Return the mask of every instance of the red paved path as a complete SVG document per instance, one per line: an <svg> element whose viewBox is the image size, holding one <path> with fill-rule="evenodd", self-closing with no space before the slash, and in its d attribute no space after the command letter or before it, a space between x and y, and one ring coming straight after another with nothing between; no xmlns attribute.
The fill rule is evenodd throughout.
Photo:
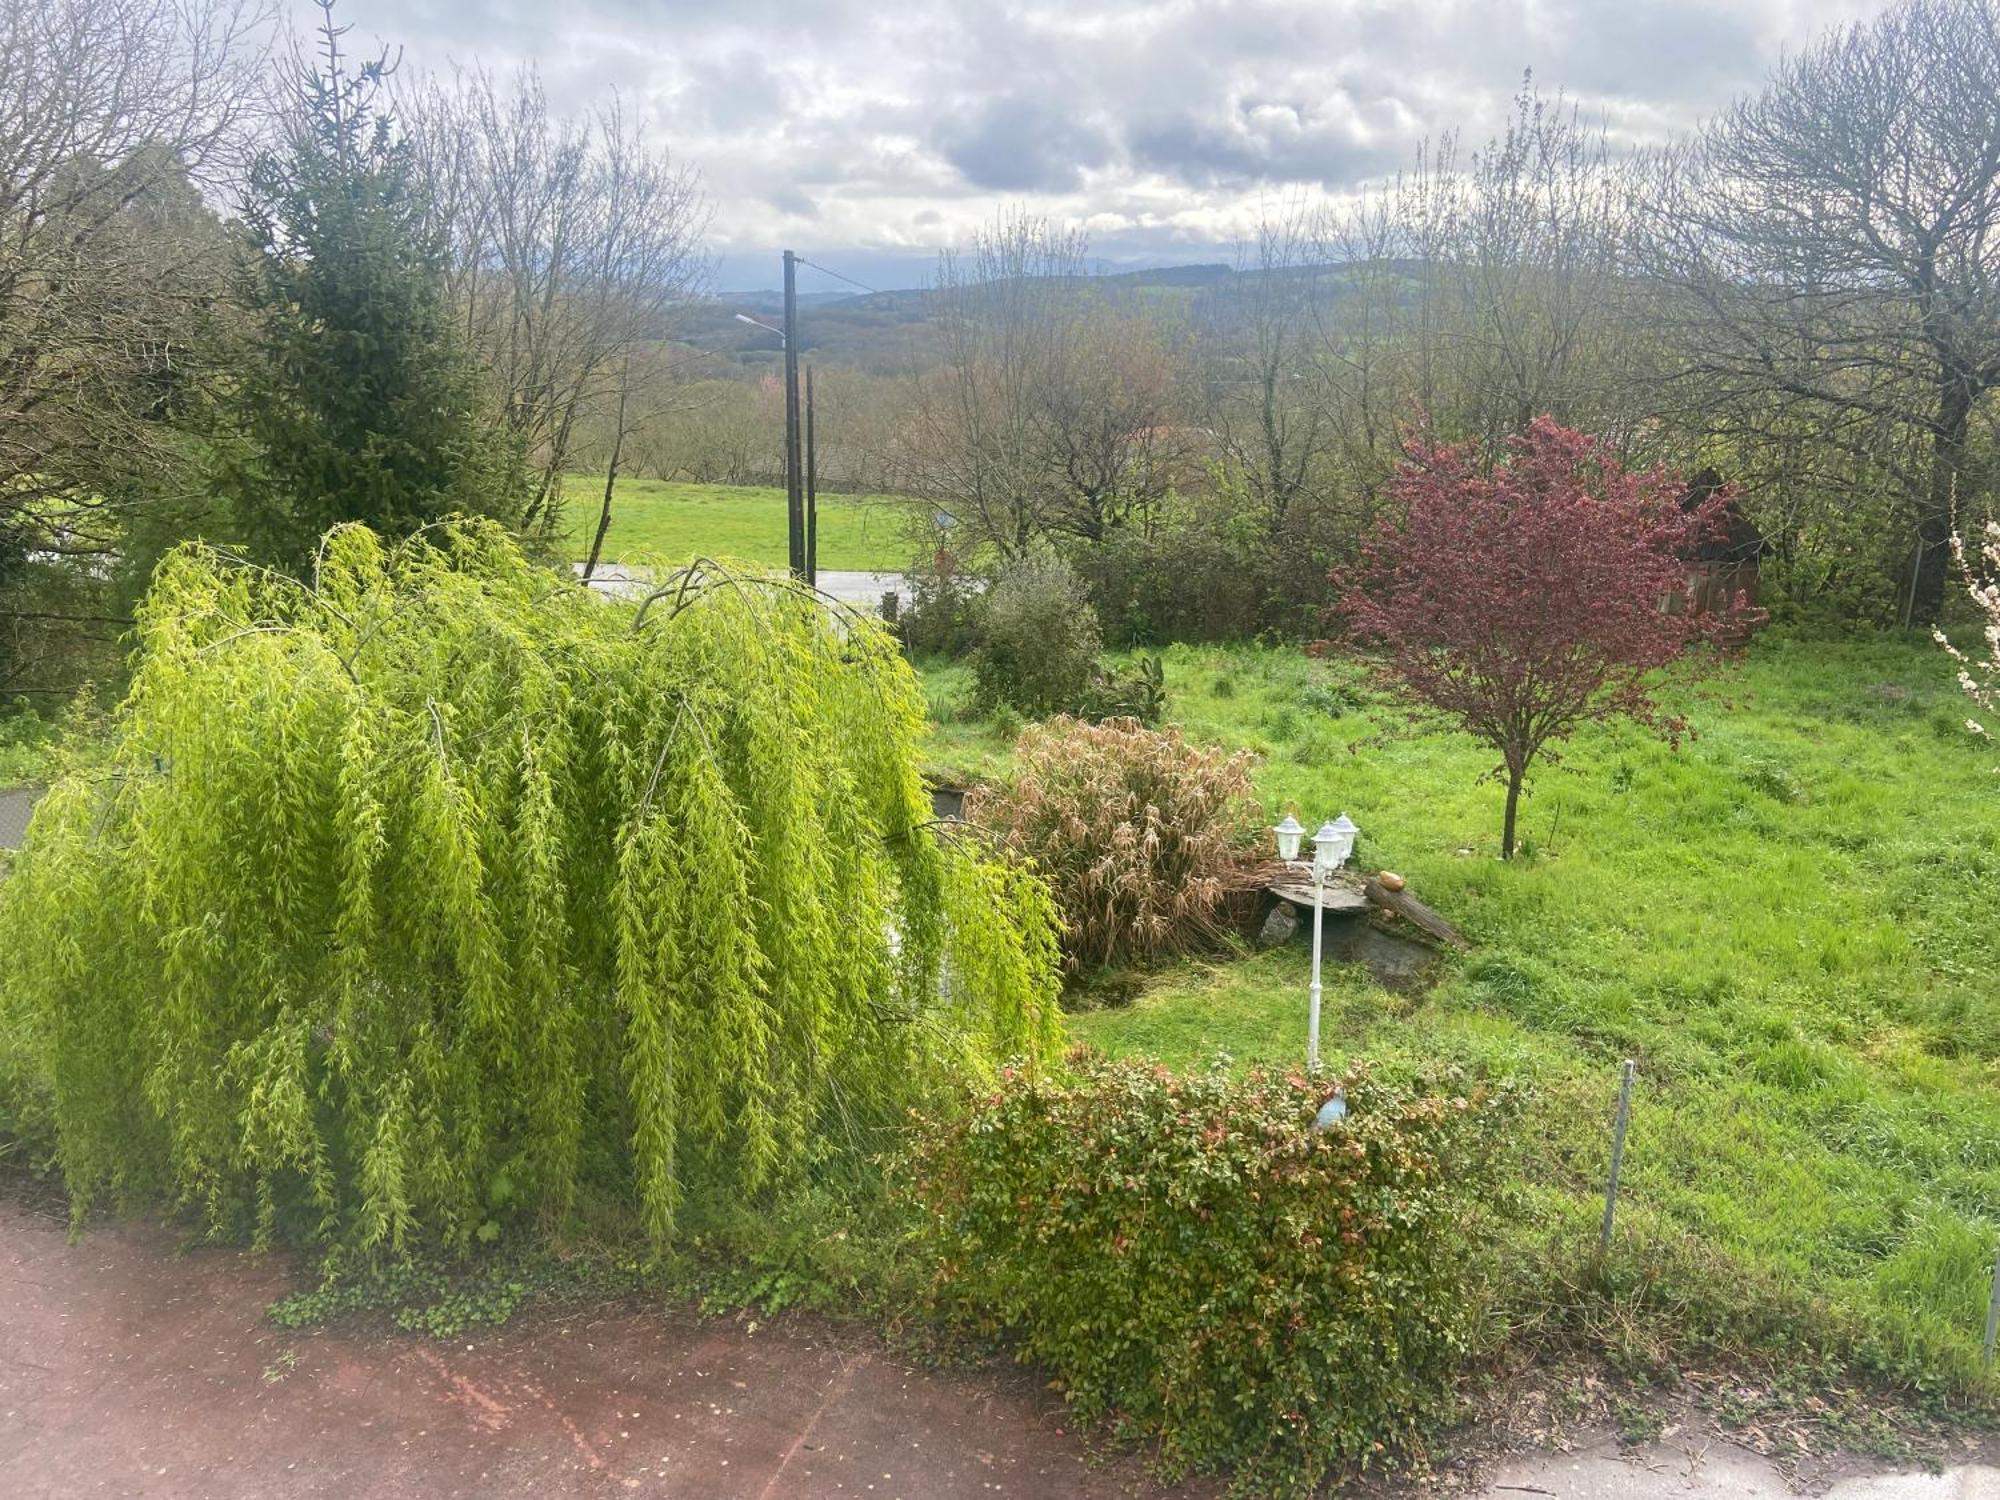
<svg viewBox="0 0 2000 1500"><path fill-rule="evenodd" d="M826 1496L944 1500L959 1496L1104 1497L1156 1493L1132 1463L1093 1468L1061 1427L1061 1411L1024 1376L960 1376L913 1370L867 1338L792 1322L755 1331L674 1308L526 1315L505 1329L443 1344L411 1337L350 1333L288 1334L263 1322L264 1306L290 1288L282 1263L218 1250L179 1255L170 1232L144 1226L103 1226L71 1245L57 1221L0 1198L0 1498L130 1495L169 1497L669 1496L721 1500L794 1500Z"/></svg>

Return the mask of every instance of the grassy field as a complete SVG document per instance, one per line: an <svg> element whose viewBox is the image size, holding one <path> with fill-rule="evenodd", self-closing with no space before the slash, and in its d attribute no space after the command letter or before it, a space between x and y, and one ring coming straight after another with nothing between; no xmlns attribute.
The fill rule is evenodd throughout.
<svg viewBox="0 0 2000 1500"><path fill-rule="evenodd" d="M1501 790L1483 777L1493 757L1459 736L1417 733L1346 664L1314 662L1291 650L1174 648L1166 657L1171 717L1199 739L1257 748L1267 820L1294 802L1307 826L1345 810L1361 825L1360 863L1397 870L1477 942L1422 999L1386 993L1363 970L1335 966L1326 989L1326 1033L1333 1051L1401 1065L1442 1057L1533 1082L1507 1304L1521 1322L1583 1322L1643 1370L1697 1346L1777 1352L1816 1342L1839 1368L1868 1370L1923 1393L1994 1393L1978 1357L2000 1210L2000 749L1973 741L1942 654L1919 644L1808 645L1765 639L1742 661L1668 693L1698 733L1677 752L1629 725L1592 729L1538 777L1524 811L1525 855L1509 866L1496 860ZM1241 1061L1302 1059L1308 956L1299 945L1179 967L1152 979L1132 1005L1073 1016L1075 1037L1188 1067L1225 1051ZM962 720L963 669L929 670L938 763L988 773L1005 766L1009 727ZM1639 1065L1617 1250L1600 1278L1591 1268L1621 1058Z"/></svg>
<svg viewBox="0 0 2000 1500"><path fill-rule="evenodd" d="M55 771L55 753L59 727L56 721L36 716L32 712L14 713L0 711L0 788L47 780Z"/></svg>
<svg viewBox="0 0 2000 1500"><path fill-rule="evenodd" d="M788 561L785 495L781 488L718 486L621 477L614 494L612 526L603 552L607 561L630 562L650 557L677 562L695 556L728 557L780 567ZM903 514L898 497L821 495L817 507L818 563L826 569L900 571L910 563L910 552L902 534ZM576 475L566 481L569 548L578 559L586 556L602 503L603 476Z"/></svg>

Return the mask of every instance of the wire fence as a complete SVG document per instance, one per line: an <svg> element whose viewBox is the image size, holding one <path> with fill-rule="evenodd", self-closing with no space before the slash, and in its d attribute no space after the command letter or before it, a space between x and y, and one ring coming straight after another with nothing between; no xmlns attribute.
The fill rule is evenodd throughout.
<svg viewBox="0 0 2000 1500"><path fill-rule="evenodd" d="M1627 1136L1634 1109L1633 1087L1636 1074L1636 1062L1626 1058L1620 1068L1616 1107L1612 1125L1603 1215L1595 1260L1600 1267L1614 1251L1614 1237L1620 1200L1620 1179L1626 1158ZM1990 1281L1987 1286L1983 1339L1983 1358L1990 1366L2000 1354L2000 1243L1996 1243Z"/></svg>

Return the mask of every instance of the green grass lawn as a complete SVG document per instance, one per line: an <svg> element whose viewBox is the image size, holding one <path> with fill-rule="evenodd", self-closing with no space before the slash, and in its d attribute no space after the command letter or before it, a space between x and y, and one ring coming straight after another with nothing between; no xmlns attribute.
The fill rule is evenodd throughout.
<svg viewBox="0 0 2000 1500"><path fill-rule="evenodd" d="M1542 769L1523 808L1524 857L1497 861L1501 789L1483 777L1494 757L1461 736L1417 732L1345 662L1316 663L1291 650L1174 648L1166 656L1171 718L1199 739L1257 748L1267 822L1293 803L1309 827L1344 810L1361 825L1360 863L1397 870L1476 941L1422 999L1386 993L1361 970L1335 966L1326 989L1325 1037L1336 1056L1366 1055L1393 1069L1442 1058L1531 1081L1534 1091L1506 1297L1516 1319L1588 1323L1643 1365L1679 1345L1778 1350L1811 1337L1842 1363L1932 1391L1994 1393L1978 1359L2000 1210L2000 749L1971 740L1947 661L1928 645L1803 644L1762 639L1745 659L1667 693L1698 734L1676 751L1632 725L1593 728L1570 746L1562 769ZM1302 1062L1308 955L1300 945L1179 967L1153 978L1132 1005L1074 1015L1073 1035L1107 1049L1194 1067L1222 1050L1243 1061ZM929 670L939 763L989 773L1004 766L1009 735L953 716L968 687L961 667ZM1639 1063L1617 1249L1601 1282L1590 1275L1621 1058Z"/></svg>
<svg viewBox="0 0 2000 1500"><path fill-rule="evenodd" d="M648 557L679 562L695 556L727 557L779 567L787 563L786 496L781 488L706 485L621 477L614 493L612 525L603 552L607 561L632 562ZM903 534L904 500L887 496L820 495L817 505L817 554L822 569L900 571L909 565L911 553ZM575 475L566 479L568 548L578 559L586 557L602 504L603 475Z"/></svg>

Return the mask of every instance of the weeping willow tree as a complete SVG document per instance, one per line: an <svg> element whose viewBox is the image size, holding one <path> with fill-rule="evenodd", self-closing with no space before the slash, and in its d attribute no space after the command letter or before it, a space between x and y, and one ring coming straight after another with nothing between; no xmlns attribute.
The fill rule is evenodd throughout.
<svg viewBox="0 0 2000 1500"><path fill-rule="evenodd" d="M310 581L295 581L191 544L166 559L138 616L136 670L108 767L52 787L0 896L0 1022L15 1044L14 1113L42 1112L79 1213L106 1190L126 1200L166 1192L263 1237L295 1227L364 1250L490 1235L497 1204L554 1229L608 1190L661 1244L694 1194L751 1195L832 1156L864 1157L927 1091L1012 1053L1038 1058L1056 1043L1054 916L1039 883L937 833L917 768L922 694L884 633L779 580L701 566L638 606L609 603L528 563L492 525L454 522L390 549L358 525L329 532Z"/></svg>

